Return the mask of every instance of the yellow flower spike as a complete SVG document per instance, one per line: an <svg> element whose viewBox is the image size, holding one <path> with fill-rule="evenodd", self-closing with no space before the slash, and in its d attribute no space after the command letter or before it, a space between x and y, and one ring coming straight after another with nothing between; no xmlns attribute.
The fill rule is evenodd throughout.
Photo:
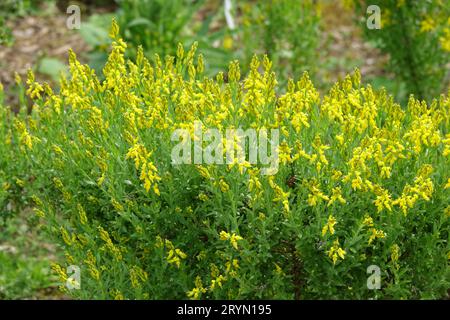
<svg viewBox="0 0 450 320"><path fill-rule="evenodd" d="M52 271L58 275L61 282L64 283L67 281L68 277L67 273L64 270L59 264L53 263L51 266Z"/></svg>
<svg viewBox="0 0 450 320"><path fill-rule="evenodd" d="M113 243L108 232L100 226L98 228L100 236L100 237L105 243L105 245L107 249L116 259L118 261L122 260L122 254L119 248L115 245Z"/></svg>
<svg viewBox="0 0 450 320"><path fill-rule="evenodd" d="M224 241L230 239L231 235L228 233L224 231L221 231L219 235L221 241L222 240Z"/></svg>
<svg viewBox="0 0 450 320"><path fill-rule="evenodd" d="M209 200L209 197L203 192L202 192L198 195L198 199L204 202Z"/></svg>
<svg viewBox="0 0 450 320"><path fill-rule="evenodd" d="M368 242L368 245L370 245L373 241L377 239L381 239L386 237L386 235L382 230L378 230L375 228L371 228L369 229L370 235Z"/></svg>
<svg viewBox="0 0 450 320"><path fill-rule="evenodd" d="M71 256L69 252L65 252L64 254L67 262L69 265L73 265L75 262L75 260L73 256L72 255Z"/></svg>
<svg viewBox="0 0 450 320"><path fill-rule="evenodd" d="M202 54L199 54L197 61L197 72L200 76L201 75L204 73L205 67L204 58Z"/></svg>
<svg viewBox="0 0 450 320"><path fill-rule="evenodd" d="M332 194L329 201L328 202L328 206L332 205L333 203L337 201L342 204L346 204L347 203L345 199L344 199L342 195L341 188L339 187L337 187L332 189Z"/></svg>
<svg viewBox="0 0 450 320"><path fill-rule="evenodd" d="M233 47L234 40L233 40L232 36L227 34L227 35L224 36L223 43L223 48L226 50L231 50Z"/></svg>
<svg viewBox="0 0 450 320"><path fill-rule="evenodd" d="M135 265L136 266L132 266L129 271L130 279L131 283L133 288L136 288L141 287L141 283L145 283L146 282L148 278L148 274L141 268Z"/></svg>
<svg viewBox="0 0 450 320"><path fill-rule="evenodd" d="M372 217L368 216L370 215L365 215L363 222L363 225L370 227L372 227L374 224Z"/></svg>
<svg viewBox="0 0 450 320"><path fill-rule="evenodd" d="M230 239L230 242L235 249L238 250L238 241L243 240L243 238L233 233Z"/></svg>
<svg viewBox="0 0 450 320"><path fill-rule="evenodd" d="M333 243L332 247L327 251L327 253L330 259L332 260L333 264L337 264L336 263L340 257L343 261L345 259L346 251L341 248L338 239L336 239Z"/></svg>
<svg viewBox="0 0 450 320"><path fill-rule="evenodd" d="M144 183L144 188L148 193L151 188L156 195L160 196L160 193L157 182L161 180L161 177L157 174L158 170L154 164L148 160L152 153L148 151L142 144L137 143L137 139L134 145L128 151L126 155L126 159L134 159L136 169L140 171L139 179Z"/></svg>
<svg viewBox="0 0 450 320"><path fill-rule="evenodd" d="M114 300L123 300L125 299L123 295L119 290L115 289L114 289L112 290L111 291L111 295Z"/></svg>
<svg viewBox="0 0 450 320"><path fill-rule="evenodd" d="M275 272L279 275L284 275L284 273L282 269L279 265L275 263Z"/></svg>
<svg viewBox="0 0 450 320"><path fill-rule="evenodd" d="M186 259L187 255L179 249L175 249L175 253L182 259Z"/></svg>
<svg viewBox="0 0 450 320"><path fill-rule="evenodd" d="M220 179L219 184L220 190L224 193L228 192L230 188L228 184L222 179Z"/></svg>
<svg viewBox="0 0 450 320"><path fill-rule="evenodd" d="M227 280L223 275L219 275L217 278L211 280L211 283L210 290L214 290L217 286L218 287L222 288L223 282Z"/></svg>
<svg viewBox="0 0 450 320"><path fill-rule="evenodd" d="M434 30L436 26L435 23L435 22L432 17L428 16L423 20L421 21L420 26L421 24L420 32L424 33L426 32L430 32Z"/></svg>
<svg viewBox="0 0 450 320"><path fill-rule="evenodd" d="M231 62L229 66L228 77L230 81L230 82L235 83L239 81L240 81L241 76L240 72L239 61L237 60L235 60Z"/></svg>
<svg viewBox="0 0 450 320"><path fill-rule="evenodd" d="M448 178L447 182L444 187L444 189L446 189L450 188L450 178Z"/></svg>
<svg viewBox="0 0 450 320"><path fill-rule="evenodd" d="M377 196L375 201L373 201L377 208L378 212L380 212L387 208L388 211L392 211L392 208L393 202L389 193L388 190L381 190L379 194Z"/></svg>
<svg viewBox="0 0 450 320"><path fill-rule="evenodd" d="M391 256L390 254L391 262L392 262L395 269L399 269L400 266L398 262L399 260L400 255L401 255L400 251L400 247L396 244L395 244L390 247Z"/></svg>
<svg viewBox="0 0 450 320"><path fill-rule="evenodd" d="M100 278L100 272L97 267L97 265L96 267L97 261L95 257L90 250L88 250L86 259L84 261L88 267L89 272L91 276L93 279L98 281Z"/></svg>
<svg viewBox="0 0 450 320"><path fill-rule="evenodd" d="M15 82L17 86L20 86L22 83L22 79L18 72L15 72L14 75Z"/></svg>
<svg viewBox="0 0 450 320"><path fill-rule="evenodd" d="M344 135L342 134L338 134L340 135L336 135L335 137L337 141L338 141L341 146L344 145Z"/></svg>
<svg viewBox="0 0 450 320"><path fill-rule="evenodd" d="M447 218L450 218L450 205L448 206L444 209L444 213Z"/></svg>
<svg viewBox="0 0 450 320"><path fill-rule="evenodd" d="M46 215L45 212L37 208L34 208L33 210L36 215L37 216L41 218L45 218Z"/></svg>

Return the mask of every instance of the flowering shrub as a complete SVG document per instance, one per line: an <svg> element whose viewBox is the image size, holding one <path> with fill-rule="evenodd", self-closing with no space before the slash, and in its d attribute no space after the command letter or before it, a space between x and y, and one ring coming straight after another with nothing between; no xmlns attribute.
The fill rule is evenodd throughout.
<svg viewBox="0 0 450 320"><path fill-rule="evenodd" d="M214 80L203 75L203 57L195 54L196 44L187 53L180 45L176 56L149 62L140 50L135 61L125 61L126 44L118 37L118 28L114 23L110 34L114 40L111 54L103 70L105 81L99 81L90 67L79 64L74 53L70 53L70 78L62 78L60 92L56 93L49 86L36 83L30 72L27 92L35 104L27 125L17 125L21 157L27 159L36 180L28 186L35 209L47 231L65 252L66 263L52 265L62 282L70 280L66 267L74 264L81 268L81 290L70 290L73 297L101 299L129 299L356 298L443 298L449 286L449 162L450 148L449 115L450 99L443 95L429 105L412 97L404 110L386 93L361 84L359 71L339 82L322 98L305 73L298 81L289 80L284 95L276 94L277 81L268 58L253 57L248 75L241 80L239 62L231 62L226 78L221 72ZM220 165L188 164L172 165L172 148L178 141L170 141L174 130L182 128L193 134L193 121L201 121L204 128L277 128L281 131L278 149L279 168L276 174L263 175L261 165L242 162ZM380 269L380 290L369 290L367 268L374 265Z"/></svg>
<svg viewBox="0 0 450 320"><path fill-rule="evenodd" d="M257 2L247 1L239 2L242 12L242 25L243 51L242 58L246 65L250 63L252 57L255 52L262 52L267 54L273 63L279 80L285 83L287 78L306 70L313 75L317 73L318 63L321 15L321 5L318 1L307 0L303 1L289 0L278 0L276 1L261 1Z"/></svg>

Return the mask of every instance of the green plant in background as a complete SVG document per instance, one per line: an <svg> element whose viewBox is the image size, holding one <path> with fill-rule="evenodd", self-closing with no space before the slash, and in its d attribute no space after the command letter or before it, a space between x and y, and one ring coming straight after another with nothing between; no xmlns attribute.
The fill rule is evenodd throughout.
<svg viewBox="0 0 450 320"><path fill-rule="evenodd" d="M18 77L16 78L19 85L19 99L23 107L16 113L3 104L3 89L0 83L0 122L1 120L0 132L0 226L4 223L8 217L19 212L28 205L27 193L28 189L27 182L33 179L28 167L29 163L25 156L19 157L18 155L23 148L19 145L30 144L33 140L27 133L27 109L25 105L25 93Z"/></svg>
<svg viewBox="0 0 450 320"><path fill-rule="evenodd" d="M267 54L273 62L275 68L281 80L285 81L290 77L299 77L304 71L308 71L313 78L317 69L320 52L318 50L320 31L320 7L317 1L311 0L300 1L294 0L271 0L269 1L249 1L239 2L242 12L242 48L243 54L241 58L245 65L249 65L254 53Z"/></svg>
<svg viewBox="0 0 450 320"><path fill-rule="evenodd" d="M389 54L390 58L389 68L404 86L405 93L400 97L404 102L409 94L414 94L417 98L429 100L448 89L450 53L450 7L447 1L437 0L424 1L420 0L380 0L376 1L360 0L352 0L358 12L358 17L368 17L366 11L369 5L378 5L381 10L381 30L368 29L365 23L361 22L366 37L385 53Z"/></svg>

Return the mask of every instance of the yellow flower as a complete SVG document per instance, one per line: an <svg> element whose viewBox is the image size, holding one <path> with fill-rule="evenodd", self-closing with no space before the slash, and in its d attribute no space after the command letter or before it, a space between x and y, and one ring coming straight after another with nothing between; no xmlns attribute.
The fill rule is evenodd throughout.
<svg viewBox="0 0 450 320"><path fill-rule="evenodd" d="M119 248L118 249L116 245L114 245L110 237L108 232L100 226L99 225L98 229L100 236L101 239L106 243L106 247L108 250L116 259L118 261L122 260L122 254Z"/></svg>
<svg viewBox="0 0 450 320"><path fill-rule="evenodd" d="M225 193L229 191L230 188L228 184L222 179L220 179L219 184L221 191Z"/></svg>
<svg viewBox="0 0 450 320"><path fill-rule="evenodd" d="M230 242L235 249L238 250L238 241L243 240L243 238L233 233L230 239Z"/></svg>
<svg viewBox="0 0 450 320"><path fill-rule="evenodd" d="M28 75L27 84L29 87L26 93L32 99L39 99L41 98L41 94L44 90L44 88L39 83L35 82L35 78L33 73L30 68L30 70L28 70Z"/></svg>
<svg viewBox="0 0 450 320"><path fill-rule="evenodd" d="M45 212L37 208L34 208L33 211L35 212L36 216L41 217L39 218L44 218L46 214L45 213Z"/></svg>
<svg viewBox="0 0 450 320"><path fill-rule="evenodd" d="M363 225L370 227L372 227L374 224L373 220L369 215L365 215L363 222Z"/></svg>
<svg viewBox="0 0 450 320"><path fill-rule="evenodd" d="M147 151L147 150L143 145L136 142L128 151L126 158L129 159L129 158L134 159L135 163L135 167L141 171L139 179L144 182L144 187L147 192L152 188L155 194L159 196L160 194L159 188L157 182L161 180L160 176L158 175L158 171L156 167L152 162L148 161L148 157L150 157L151 153Z"/></svg>
<svg viewBox="0 0 450 320"><path fill-rule="evenodd" d="M117 39L117 38L119 35L119 26L115 18L113 18L111 26L109 33L109 37L112 39Z"/></svg>
<svg viewBox="0 0 450 320"><path fill-rule="evenodd" d="M230 239L231 235L228 233L224 231L221 231L219 235L221 241L222 240L224 241Z"/></svg>
<svg viewBox="0 0 450 320"><path fill-rule="evenodd" d="M338 239L337 239L333 242L333 246L327 251L328 256L332 259L334 265L337 262L338 258L344 259L346 254L346 251L341 248Z"/></svg>
<svg viewBox="0 0 450 320"><path fill-rule="evenodd" d="M213 290L218 286L218 287L222 288L222 285L225 280L226 282L226 277L222 276L224 275L220 275L216 278L211 280L211 284L210 289Z"/></svg>
<svg viewBox="0 0 450 320"><path fill-rule="evenodd" d="M398 262L400 255L400 248L397 244L393 244L390 249L391 253L391 260L396 268L398 269L399 265L398 266Z"/></svg>
<svg viewBox="0 0 450 320"><path fill-rule="evenodd" d="M450 218L450 206L447 206L444 210L444 215L445 213L446 217Z"/></svg>
<svg viewBox="0 0 450 320"><path fill-rule="evenodd" d="M124 296L123 295L119 290L115 289L113 290L111 290L111 294L114 300L124 300Z"/></svg>
<svg viewBox="0 0 450 320"><path fill-rule="evenodd" d="M204 202L208 200L210 198L203 192L202 192L198 195L198 199Z"/></svg>
<svg viewBox="0 0 450 320"><path fill-rule="evenodd" d="M232 36L228 35L227 35L224 37L223 44L224 49L229 50L231 50L233 47L233 40Z"/></svg>
<svg viewBox="0 0 450 320"><path fill-rule="evenodd" d="M282 269L279 265L275 263L275 272L280 275L283 275L284 273Z"/></svg>
<svg viewBox="0 0 450 320"><path fill-rule="evenodd" d="M99 280L100 278L100 272L97 267L97 265L96 267L97 261L95 257L90 250L88 250L86 259L84 261L88 267L89 272L91 276L94 280Z"/></svg>
<svg viewBox="0 0 450 320"><path fill-rule="evenodd" d="M181 260L187 258L187 255L181 250L177 248L175 248L171 241L166 239L164 242L160 237L158 240L159 244L160 247L163 242L168 250L168 251L166 259L169 264L173 264L178 268L180 268L181 264Z"/></svg>
<svg viewBox="0 0 450 320"><path fill-rule="evenodd" d="M68 246L72 245L74 239L69 234L66 229L62 226L60 228L60 232L63 240Z"/></svg>
<svg viewBox="0 0 450 320"><path fill-rule="evenodd" d="M384 190L382 189L377 196L375 201L374 202L375 206L376 205L378 212L381 212L385 207L388 211L392 211L392 206L393 202L389 193L388 190Z"/></svg>
<svg viewBox="0 0 450 320"><path fill-rule="evenodd" d="M329 231L332 236L335 232L335 231L334 227L337 222L335 218L331 215L329 215L327 223L322 229L322 236L325 236L328 231Z"/></svg>
<svg viewBox="0 0 450 320"><path fill-rule="evenodd" d="M446 189L450 188L450 178L448 178L446 185L445 184L444 189Z"/></svg>
<svg viewBox="0 0 450 320"><path fill-rule="evenodd" d="M338 141L341 146L344 145L344 138L343 134L340 134L335 136L336 140L338 140Z"/></svg>
<svg viewBox="0 0 450 320"><path fill-rule="evenodd" d="M55 264L55 263L51 265L51 269L58 275L61 282L64 283L67 281L68 277L68 276L65 270L58 264Z"/></svg>
<svg viewBox="0 0 450 320"><path fill-rule="evenodd" d="M387 166L383 166L381 169L380 177L381 176L383 178L389 178L391 175L391 168Z"/></svg>
<svg viewBox="0 0 450 320"><path fill-rule="evenodd" d="M442 47L444 51L450 52L450 27L447 31L446 29L444 36L440 37L439 39Z"/></svg>

